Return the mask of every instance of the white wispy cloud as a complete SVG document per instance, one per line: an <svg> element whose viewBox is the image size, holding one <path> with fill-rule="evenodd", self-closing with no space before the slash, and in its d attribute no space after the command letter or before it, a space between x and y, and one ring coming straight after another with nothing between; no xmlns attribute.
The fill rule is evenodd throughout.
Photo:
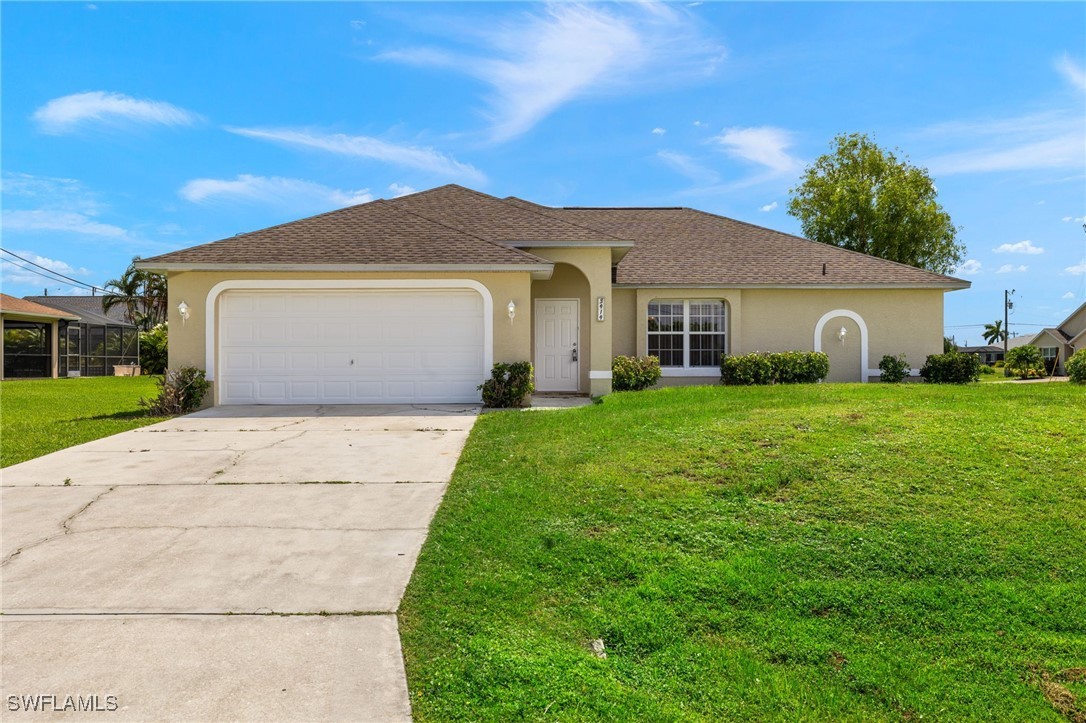
<svg viewBox="0 0 1086 723"><path fill-rule="evenodd" d="M342 155L365 158L394 165L417 169L443 176L457 178L472 182L484 182L486 177L479 170L432 148L394 144L374 137L339 134L324 134L305 130L226 127L227 131L245 137L277 143L291 147L311 149Z"/></svg>
<svg viewBox="0 0 1086 723"><path fill-rule="evenodd" d="M980 261L973 259L969 259L961 264L954 270L953 274L957 276L968 276L980 274L982 271L982 265Z"/></svg>
<svg viewBox="0 0 1086 723"><path fill-rule="evenodd" d="M1071 266L1065 268L1064 271L1072 275L1081 275L1086 274L1086 258L1081 263Z"/></svg>
<svg viewBox="0 0 1086 723"><path fill-rule="evenodd" d="M391 183L388 188L393 194L395 199L397 198L415 193L417 189L409 185L396 183Z"/></svg>
<svg viewBox="0 0 1086 723"><path fill-rule="evenodd" d="M1017 272L1027 272L1029 267L1025 265L1004 264L997 269L996 274L1003 274Z"/></svg>
<svg viewBox="0 0 1086 723"><path fill-rule="evenodd" d="M200 118L197 114L163 101L141 100L117 92L93 91L64 96L53 99L37 109L32 116L41 132L52 135L59 135L73 131L86 124L96 124L114 126L124 126L138 124L155 124L169 126L188 126L198 122Z"/></svg>
<svg viewBox="0 0 1086 723"><path fill-rule="evenodd" d="M699 128L708 126L708 124L703 122L699 120L694 120L693 123L694 126Z"/></svg>
<svg viewBox="0 0 1086 723"><path fill-rule="evenodd" d="M1074 87L1080 90L1086 91L1086 71L1083 66L1075 62L1069 54L1065 53L1056 59L1054 64L1056 69L1065 79L1070 84Z"/></svg>
<svg viewBox="0 0 1086 723"><path fill-rule="evenodd" d="M1082 222L1086 222L1086 216L1081 217L1065 216L1062 219L1063 222L1076 222L1080 223Z"/></svg>
<svg viewBox="0 0 1086 723"><path fill-rule="evenodd" d="M1067 292L1061 296L1061 299L1068 300L1072 300L1076 298L1076 296L1073 292L1069 291Z"/></svg>
<svg viewBox="0 0 1086 723"><path fill-rule="evenodd" d="M2 217L2 225L5 232L17 231L30 232L61 232L120 239L127 236L126 230L117 226L97 221L85 214L48 209L16 210L4 209Z"/></svg>
<svg viewBox="0 0 1086 723"><path fill-rule="evenodd" d="M794 143L792 133L783 128L767 127L729 128L713 139L728 155L764 167L772 176L783 176L797 173L804 165L800 159L790 154L788 150Z"/></svg>
<svg viewBox="0 0 1086 723"><path fill-rule="evenodd" d="M762 206L758 209L762 212L769 212L775 210L778 206L778 202L774 201L770 203Z"/></svg>
<svg viewBox="0 0 1086 723"><path fill-rule="evenodd" d="M667 133L666 129L659 127L657 127L652 129L652 134L657 135L663 135Z"/></svg>
<svg viewBox="0 0 1086 723"><path fill-rule="evenodd" d="M342 190L306 180L280 177L268 177L242 174L233 179L200 178L189 181L178 191L181 197L196 204L221 200L266 203L295 208L335 208L355 205L374 200L368 189L349 191Z"/></svg>
<svg viewBox="0 0 1086 723"><path fill-rule="evenodd" d="M1081 170L1086 152L1086 135L1082 131L1081 112L1055 111L1010 118L947 122L935 125L921 131L917 137L931 141L937 146L954 149L928 158L924 163L933 174L940 175L1059 168Z"/></svg>
<svg viewBox="0 0 1086 723"><path fill-rule="evenodd" d="M656 156L672 170L698 183L718 183L719 175L713 170L701 164L689 156L681 153L670 151L658 151Z"/></svg>
<svg viewBox="0 0 1086 723"><path fill-rule="evenodd" d="M491 139L498 143L520 136L567 102L590 95L655 89L711 74L723 58L723 47L703 37L692 17L683 10L660 3L633 3L626 5L553 3L520 15L512 21L475 31L471 51L459 53L424 47L395 50L380 54L377 59L421 66L438 67L472 76L490 86L488 101Z"/></svg>
<svg viewBox="0 0 1086 723"><path fill-rule="evenodd" d="M1016 243L1004 243L994 249L994 253L1016 253L1032 255L1044 254L1044 248L1036 246L1029 240L1024 240Z"/></svg>

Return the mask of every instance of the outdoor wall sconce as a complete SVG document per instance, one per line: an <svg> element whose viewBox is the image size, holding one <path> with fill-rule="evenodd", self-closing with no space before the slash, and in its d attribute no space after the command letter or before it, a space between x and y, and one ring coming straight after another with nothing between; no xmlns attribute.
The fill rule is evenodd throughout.
<svg viewBox="0 0 1086 723"><path fill-rule="evenodd" d="M847 329L843 326L839 329L838 335L839 339L842 344L844 343L847 333Z"/></svg>
<svg viewBox="0 0 1086 723"><path fill-rule="evenodd" d="M509 319L512 324L516 314L516 306L513 300L510 300L507 307Z"/></svg>
<svg viewBox="0 0 1086 723"><path fill-rule="evenodd" d="M188 320L191 314L190 310L186 302L182 301L178 306L178 311L182 319L183 324Z"/></svg>

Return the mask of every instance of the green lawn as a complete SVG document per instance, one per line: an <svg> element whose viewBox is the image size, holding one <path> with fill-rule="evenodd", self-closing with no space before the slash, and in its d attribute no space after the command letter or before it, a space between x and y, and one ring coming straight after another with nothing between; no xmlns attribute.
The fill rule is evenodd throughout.
<svg viewBox="0 0 1086 723"><path fill-rule="evenodd" d="M608 396L601 405L572 410L495 413L478 419L409 586L400 618L413 709L418 720L961 720L1083 720L1086 715L1086 388L1065 384L939 386L825 385L763 388L683 388ZM602 638L608 658L596 659L588 645Z"/></svg>
<svg viewBox="0 0 1086 723"><path fill-rule="evenodd" d="M141 397L151 398L157 394L156 377L138 377L107 377L25 380L11 380L0 382L0 466L8 466L64 448L156 422L163 418L147 417L137 403Z"/></svg>

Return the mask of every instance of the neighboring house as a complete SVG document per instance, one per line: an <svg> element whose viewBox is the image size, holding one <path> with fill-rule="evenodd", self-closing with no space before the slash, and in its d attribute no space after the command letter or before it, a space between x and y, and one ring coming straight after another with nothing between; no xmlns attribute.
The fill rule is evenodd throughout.
<svg viewBox="0 0 1086 723"><path fill-rule="evenodd" d="M78 322L62 324L59 329L59 376L113 376L115 365L139 365L138 328L129 322L125 310L119 305L105 311L102 296L26 296L24 300L36 303L49 305L77 316Z"/></svg>
<svg viewBox="0 0 1086 723"><path fill-rule="evenodd" d="M966 346L958 347L958 351L965 353L975 354L979 357L982 364L991 365L998 361L1004 360L1004 351L1002 346L992 345L987 345L983 346Z"/></svg>
<svg viewBox="0 0 1086 723"><path fill-rule="evenodd" d="M216 404L274 403L474 402L493 362L533 361L537 391L604 394L611 390L611 362L615 355L652 354L661 358L665 383L718 383L720 354L801 349L826 351L830 358L830 381L865 381L878 375L877 362L884 354L905 354L914 367L942 349L943 293L971 285L964 281L688 208L552 208L513 198L500 199L451 184L389 201L379 200L143 260L136 266L169 276L170 366L192 365L207 370Z"/></svg>
<svg viewBox="0 0 1086 723"><path fill-rule="evenodd" d="M1064 363L1078 350L1086 348L1086 303L1084 303L1056 327L1046 328L1027 339L1023 344L1030 344L1039 347L1047 369L1059 377L1065 374Z"/></svg>
<svg viewBox="0 0 1086 723"><path fill-rule="evenodd" d="M78 316L65 311L4 294L0 294L0 317L3 327L2 343L3 361L3 378L57 378L60 369L58 343L64 324L79 322Z"/></svg>

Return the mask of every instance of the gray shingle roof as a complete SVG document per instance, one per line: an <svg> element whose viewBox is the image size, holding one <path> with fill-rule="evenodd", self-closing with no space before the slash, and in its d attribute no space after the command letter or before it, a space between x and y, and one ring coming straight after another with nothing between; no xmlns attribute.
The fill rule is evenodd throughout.
<svg viewBox="0 0 1086 723"><path fill-rule="evenodd" d="M374 201L144 260L140 265L148 269L163 264L349 265L384 264L425 265L521 265L550 263L509 246L559 242L612 243L625 240L635 245L617 265L616 283L630 285L876 285L968 287L968 282L689 208L552 208L513 198L500 199L455 185L448 185L388 201Z"/></svg>
<svg viewBox="0 0 1086 723"><path fill-rule="evenodd" d="M531 254L494 243L471 231L458 229L415 213L404 204L378 200L142 260L139 265L148 268L160 264L278 264L303 266L317 264L449 264L458 265L471 264L526 265L546 263Z"/></svg>
<svg viewBox="0 0 1086 723"><path fill-rule="evenodd" d="M126 311L123 305L116 305L105 311L103 307L103 297L99 296L27 296L23 298L29 301L54 307L71 313L79 317L84 323L132 326L131 322L126 317Z"/></svg>

